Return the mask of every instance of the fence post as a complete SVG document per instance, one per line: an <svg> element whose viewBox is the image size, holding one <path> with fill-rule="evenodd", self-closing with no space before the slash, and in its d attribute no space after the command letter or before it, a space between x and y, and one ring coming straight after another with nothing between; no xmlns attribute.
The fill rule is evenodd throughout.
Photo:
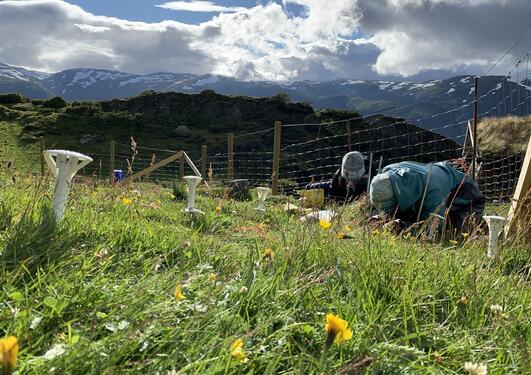
<svg viewBox="0 0 531 375"><path fill-rule="evenodd" d="M41 172L41 176L44 176L45 174L45 164L44 155L45 145L44 138L42 135L39 139L39 150L40 154L39 155Z"/></svg>
<svg viewBox="0 0 531 375"><path fill-rule="evenodd" d="M110 146L109 166L109 174L110 184L113 184L115 180L114 176L115 162L115 141L111 139Z"/></svg>
<svg viewBox="0 0 531 375"><path fill-rule="evenodd" d="M206 180L206 176L207 156L207 145L202 145L201 150L201 167L200 174L201 172L201 177Z"/></svg>
<svg viewBox="0 0 531 375"><path fill-rule="evenodd" d="M229 133L228 136L228 148L227 152L228 156L227 175L228 179L231 180L233 179L233 167L234 155L233 151L234 145L234 138L233 133Z"/></svg>
<svg viewBox="0 0 531 375"><path fill-rule="evenodd" d="M181 155L179 158L179 180L182 181L184 176L185 170L185 161L184 156Z"/></svg>
<svg viewBox="0 0 531 375"><path fill-rule="evenodd" d="M274 128L274 138L273 159L272 182L272 195L278 195L278 189L280 161L280 156L281 134L281 122L277 121Z"/></svg>
<svg viewBox="0 0 531 375"><path fill-rule="evenodd" d="M473 139L472 172L472 178L477 181L476 169L477 169L476 163L477 155L477 125L478 117L477 119L478 113L478 86L479 78L475 76L474 81L474 96L473 119Z"/></svg>
<svg viewBox="0 0 531 375"><path fill-rule="evenodd" d="M352 150L352 139L351 126L351 122L349 119L347 122L347 131L348 147L348 151L351 152Z"/></svg>

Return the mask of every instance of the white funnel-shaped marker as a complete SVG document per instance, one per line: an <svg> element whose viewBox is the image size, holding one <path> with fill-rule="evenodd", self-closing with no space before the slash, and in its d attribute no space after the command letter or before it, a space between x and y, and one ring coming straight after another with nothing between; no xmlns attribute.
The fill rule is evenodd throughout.
<svg viewBox="0 0 531 375"><path fill-rule="evenodd" d="M54 177L56 177L56 185L54 193L53 203L54 213L57 221L61 220L64 216L72 179L77 172L79 170L88 164L93 161L93 159L85 155L75 152L63 150L48 150L44 152L44 158Z"/></svg>
<svg viewBox="0 0 531 375"><path fill-rule="evenodd" d="M264 187L257 187L258 203L256 210L263 211L265 210L264 203L267 198L271 193L271 189Z"/></svg>
<svg viewBox="0 0 531 375"><path fill-rule="evenodd" d="M493 258L497 257L498 253L498 240L499 236L502 231L507 220L506 218L499 216L482 216L487 223L489 228L489 236L488 251L487 255L489 258Z"/></svg>
<svg viewBox="0 0 531 375"><path fill-rule="evenodd" d="M185 208L185 212L192 213L199 213L201 214L204 213L194 208L195 204L196 189L199 183L201 182L202 178L198 176L184 176L183 179L187 182L188 186L188 205L186 209Z"/></svg>

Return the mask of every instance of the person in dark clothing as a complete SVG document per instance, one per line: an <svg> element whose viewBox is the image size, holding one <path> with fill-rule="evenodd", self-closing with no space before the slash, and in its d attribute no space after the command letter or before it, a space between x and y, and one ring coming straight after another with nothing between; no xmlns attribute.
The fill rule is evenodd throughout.
<svg viewBox="0 0 531 375"><path fill-rule="evenodd" d="M325 197L332 200L351 202L356 199L361 195L366 192L367 186L367 180L368 162L360 152L355 151L344 154L341 167L335 173L332 179L325 181L306 185L305 189L323 189Z"/></svg>

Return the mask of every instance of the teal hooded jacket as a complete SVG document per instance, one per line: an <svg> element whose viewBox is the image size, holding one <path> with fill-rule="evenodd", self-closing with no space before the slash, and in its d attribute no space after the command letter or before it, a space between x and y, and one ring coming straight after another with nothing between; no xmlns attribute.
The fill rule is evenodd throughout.
<svg viewBox="0 0 531 375"><path fill-rule="evenodd" d="M412 210L417 213L420 208L422 197L429 173L429 165L420 163L407 161L393 164L384 167L380 173L387 173L391 181L392 187L399 206L398 211ZM446 162L432 163L431 176L429 180L429 184L420 216L421 221L426 219L430 213L435 213L443 215L446 207L446 201L451 192L459 186L464 181L474 183L471 177L455 169ZM464 205L471 202L462 202L457 200L452 203L459 205Z"/></svg>

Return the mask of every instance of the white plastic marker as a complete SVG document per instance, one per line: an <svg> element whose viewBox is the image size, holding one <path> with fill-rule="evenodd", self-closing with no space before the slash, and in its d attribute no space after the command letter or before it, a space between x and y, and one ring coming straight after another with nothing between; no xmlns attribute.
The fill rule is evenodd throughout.
<svg viewBox="0 0 531 375"><path fill-rule="evenodd" d="M57 221L61 220L64 216L72 179L77 172L79 170L88 164L93 161L93 159L85 155L75 152L63 150L48 150L44 152L44 158L54 177L56 177L56 184L54 194L53 203L54 213Z"/></svg>
<svg viewBox="0 0 531 375"><path fill-rule="evenodd" d="M489 237L488 250L487 257L492 258L496 258L498 255L498 239L500 234L504 228L505 223L508 222L506 218L499 216L482 216L487 223L489 228Z"/></svg>
<svg viewBox="0 0 531 375"><path fill-rule="evenodd" d="M271 189L266 187L257 187L256 190L257 190L258 200L258 205L255 210L261 211L265 211L264 203L267 198L271 193Z"/></svg>
<svg viewBox="0 0 531 375"><path fill-rule="evenodd" d="M198 185L201 181L203 177L195 176L184 176L183 179L187 182L188 186L188 205L186 209L184 211L189 213L196 214L194 213L203 214L203 212L194 208L195 204L196 189Z"/></svg>

